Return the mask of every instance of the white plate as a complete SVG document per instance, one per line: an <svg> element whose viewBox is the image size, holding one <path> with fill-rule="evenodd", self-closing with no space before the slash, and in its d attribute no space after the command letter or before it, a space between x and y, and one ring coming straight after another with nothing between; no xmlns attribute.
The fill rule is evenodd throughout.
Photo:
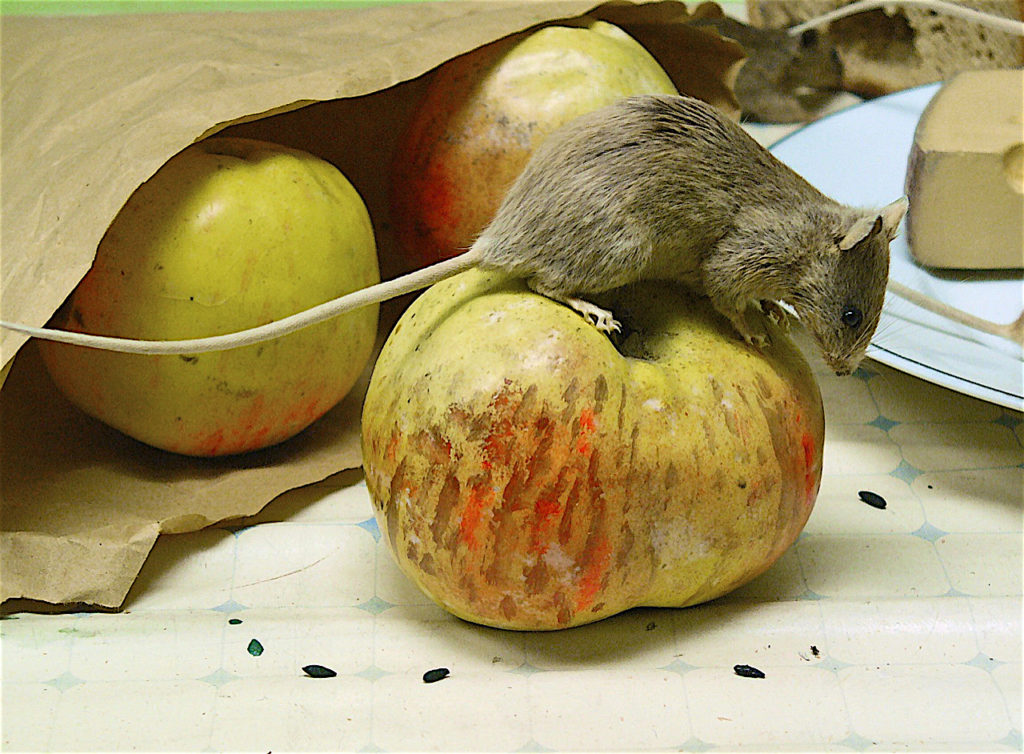
<svg viewBox="0 0 1024 754"><path fill-rule="evenodd" d="M903 195L907 161L919 116L940 86L934 83L869 101L823 118L790 134L771 147L771 152L828 195L849 205L881 206ZM1018 411L1024 410L1024 359L1021 347L1009 340L986 334L925 311L890 293L868 356L887 365L939 385ZM903 234L891 244L891 278L952 306L992 321L1006 323L1015 320L1024 306L1024 285L1020 271L992 273L959 270L952 273L925 269L913 260Z"/></svg>

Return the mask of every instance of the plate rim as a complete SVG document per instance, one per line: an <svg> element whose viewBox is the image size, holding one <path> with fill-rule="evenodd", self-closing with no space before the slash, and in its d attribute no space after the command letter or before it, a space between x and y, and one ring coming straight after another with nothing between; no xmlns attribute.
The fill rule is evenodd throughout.
<svg viewBox="0 0 1024 754"><path fill-rule="evenodd" d="M866 353L866 357L909 375L960 393L1019 412L1024 412L1024 383L1020 394L945 371L941 368L892 347L878 344L873 339ZM933 94L921 107L918 120L945 81L922 84L866 101L855 103L827 114L784 135L766 147L774 155L776 150L825 122L847 116L853 111L881 106L888 102L904 98L912 98L930 90ZM1013 360L1019 367L1024 368L1024 361Z"/></svg>

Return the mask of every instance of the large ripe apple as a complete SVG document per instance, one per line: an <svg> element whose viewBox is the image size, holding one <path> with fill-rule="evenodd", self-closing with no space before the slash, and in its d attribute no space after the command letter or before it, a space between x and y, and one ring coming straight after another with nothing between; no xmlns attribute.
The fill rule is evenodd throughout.
<svg viewBox="0 0 1024 754"><path fill-rule="evenodd" d="M100 242L94 264L57 315L53 325L77 331L146 339L183 339L226 333L267 323L379 281L374 235L367 210L355 189L337 168L310 154L258 141L227 137L206 139L176 155L130 197ZM129 355L40 341L46 365L60 391L86 412L144 443L179 453L200 456L235 454L268 446L295 435L345 397L369 359L375 338L378 308L371 306L271 341L232 350L188 356Z"/></svg>
<svg viewBox="0 0 1024 754"><path fill-rule="evenodd" d="M665 283L614 292L600 302L614 311L628 333L619 347L565 306L528 291L524 283L472 270L435 286L415 302L394 329L376 365L364 406L362 433L365 474L380 527L402 571L438 603L463 619L515 629L555 629L591 622L636 606L685 606L718 597L765 571L798 536L811 511L820 483L824 421L819 389L801 352L773 323L765 322L773 343L762 352L744 343L707 301Z"/></svg>
<svg viewBox="0 0 1024 754"><path fill-rule="evenodd" d="M574 118L632 94L677 93L674 85L657 61L637 42L619 28L605 22L593 21L581 27L551 26L496 42L447 62L434 73L423 100L399 140L394 159L391 182L392 222L405 268L418 268L465 251L492 217L506 191L543 137Z"/></svg>

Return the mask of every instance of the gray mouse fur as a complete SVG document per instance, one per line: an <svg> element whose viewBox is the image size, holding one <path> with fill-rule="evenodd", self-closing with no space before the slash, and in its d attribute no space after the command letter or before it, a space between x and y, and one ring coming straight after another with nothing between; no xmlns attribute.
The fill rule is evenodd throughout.
<svg viewBox="0 0 1024 754"><path fill-rule="evenodd" d="M758 305L774 318L786 316L775 302L789 303L819 344L827 364L839 374L850 374L860 361L880 318L888 274L888 246L907 207L902 199L879 211L849 208L823 195L711 106L694 98L652 95L632 97L579 118L543 141L507 194L496 216L474 245L481 255L480 265L524 278L533 290L575 307L602 329L615 329L611 315L581 299L586 296L641 280L666 279L681 282L706 295L747 341L762 346L766 332L749 310Z"/></svg>
<svg viewBox="0 0 1024 754"><path fill-rule="evenodd" d="M759 28L725 16L718 18L703 18L691 22L697 27L712 27L721 35L736 40L748 55L738 71L734 91L745 117L761 122L786 123L810 121L819 116L837 94L844 89L843 66L836 49L816 29L808 29L798 35L792 35L785 29Z"/></svg>
<svg viewBox="0 0 1024 754"><path fill-rule="evenodd" d="M550 135L538 148L508 192L494 218L466 254L347 295L282 320L238 333L181 341L141 341L13 325L34 337L123 352L184 354L238 347L280 336L344 312L417 290L476 265L525 279L532 290L573 307L604 332L619 329L612 314L587 301L587 297L631 283L657 279L678 281L707 296L747 342L761 347L768 341L758 309L783 322L787 314L776 302L789 303L820 345L826 363L839 374L850 374L862 357L879 320L888 276L888 246L907 208L903 198L879 210L853 209L824 196L750 137L745 131L705 102L684 96L646 95L630 97L582 116Z"/></svg>

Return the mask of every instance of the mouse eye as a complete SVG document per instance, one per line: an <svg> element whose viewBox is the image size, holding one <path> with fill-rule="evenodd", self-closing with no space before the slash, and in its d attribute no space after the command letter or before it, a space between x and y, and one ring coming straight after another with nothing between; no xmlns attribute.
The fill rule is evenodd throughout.
<svg viewBox="0 0 1024 754"><path fill-rule="evenodd" d="M856 328L861 324L863 317L861 310L854 306L845 306L842 312L841 317L843 324L851 328Z"/></svg>

